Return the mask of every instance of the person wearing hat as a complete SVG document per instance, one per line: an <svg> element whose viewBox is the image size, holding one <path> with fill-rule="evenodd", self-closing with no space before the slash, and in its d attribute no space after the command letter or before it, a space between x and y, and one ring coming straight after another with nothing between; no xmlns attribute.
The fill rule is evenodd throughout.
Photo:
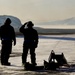
<svg viewBox="0 0 75 75"><path fill-rule="evenodd" d="M27 61L27 57L29 49L30 50L31 60L31 64L35 65L33 66L38 65L36 63L36 59L35 48L37 48L38 42L38 35L37 31L33 28L34 24L30 21L28 22L27 22L23 25L21 26L20 31L22 34L23 32L24 38L23 48L22 59L22 64L25 64Z"/></svg>
<svg viewBox="0 0 75 75"><path fill-rule="evenodd" d="M10 54L11 54L12 48L12 43L13 41L15 46L16 44L16 40L14 28L10 25L11 23L11 22L10 18L7 18L4 24L4 26L3 24L0 28L0 35L2 47L1 52L1 64L4 65L10 65L10 63L8 62Z"/></svg>

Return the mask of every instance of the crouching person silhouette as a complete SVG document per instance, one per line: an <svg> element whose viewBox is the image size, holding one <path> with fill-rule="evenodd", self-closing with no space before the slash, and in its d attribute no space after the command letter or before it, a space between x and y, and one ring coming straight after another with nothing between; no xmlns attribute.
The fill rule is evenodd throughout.
<svg viewBox="0 0 75 75"><path fill-rule="evenodd" d="M38 42L38 34L36 30L34 29L33 28L34 24L30 21L28 22L27 22L23 25L21 26L20 31L22 34L23 32L24 38L23 50L22 59L22 64L25 64L27 60L27 55L29 50L30 50L31 60L31 64L35 65L33 66L38 65L36 63L36 59L35 48L37 48ZM28 28L25 28L26 27Z"/></svg>
<svg viewBox="0 0 75 75"><path fill-rule="evenodd" d="M9 58L10 54L11 54L12 48L12 43L13 41L15 46L16 45L16 41L14 28L9 24L11 24L11 20L8 18L7 18L4 24L4 26L3 24L0 28L0 34L2 47L1 52L1 64L4 65L8 65L9 67L10 63L8 62Z"/></svg>

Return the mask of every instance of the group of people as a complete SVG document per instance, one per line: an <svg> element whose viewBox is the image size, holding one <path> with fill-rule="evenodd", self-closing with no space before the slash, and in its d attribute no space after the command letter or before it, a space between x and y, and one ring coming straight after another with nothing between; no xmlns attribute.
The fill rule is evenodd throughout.
<svg viewBox="0 0 75 75"><path fill-rule="evenodd" d="M22 57L22 63L24 66L27 61L27 57L29 49L30 50L31 60L31 65L32 63L35 67L37 65L36 60L36 56L35 49L37 48L38 44L38 32L33 28L34 24L33 25L32 21L27 21L29 22L23 23L25 24L21 26L19 30L24 36L23 50ZM12 51L12 42L13 42L15 47L16 43L16 36L14 28L11 26L11 22L12 22L10 18L7 18L3 25L0 27L0 35L2 47L1 50L1 64L4 65L8 65L8 66L12 64L9 62L8 63L10 55Z"/></svg>

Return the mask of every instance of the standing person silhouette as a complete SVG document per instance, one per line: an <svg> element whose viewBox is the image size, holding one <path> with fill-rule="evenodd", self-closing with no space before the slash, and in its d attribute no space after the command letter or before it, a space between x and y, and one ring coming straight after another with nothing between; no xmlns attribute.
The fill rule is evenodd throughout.
<svg viewBox="0 0 75 75"><path fill-rule="evenodd" d="M36 64L36 59L35 48L37 48L38 42L38 34L36 30L34 29L33 28L34 24L30 21L28 22L26 22L22 27L21 25L20 32L23 33L24 37L23 51L22 58L22 64L26 65L25 64L27 60L27 56L29 48L30 49L31 61L31 62L34 66L38 64ZM27 28L24 27L27 25Z"/></svg>
<svg viewBox="0 0 75 75"><path fill-rule="evenodd" d="M2 47L1 52L1 64L4 65L10 65L10 63L8 62L10 54L11 54L12 48L12 43L13 41L15 46L16 44L16 40L14 28L10 25L11 23L11 22L10 18L7 18L4 24L4 26L3 24L0 28L0 34Z"/></svg>

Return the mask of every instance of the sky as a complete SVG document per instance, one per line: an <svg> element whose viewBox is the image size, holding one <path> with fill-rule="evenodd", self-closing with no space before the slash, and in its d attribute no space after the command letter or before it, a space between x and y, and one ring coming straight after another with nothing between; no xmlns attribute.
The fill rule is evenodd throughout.
<svg viewBox="0 0 75 75"><path fill-rule="evenodd" d="M53 21L57 20L61 20L73 17L75 17L75 0L0 0L0 15L9 15L14 16L20 19L22 23L26 22L30 20L37 24L40 23Z"/></svg>

